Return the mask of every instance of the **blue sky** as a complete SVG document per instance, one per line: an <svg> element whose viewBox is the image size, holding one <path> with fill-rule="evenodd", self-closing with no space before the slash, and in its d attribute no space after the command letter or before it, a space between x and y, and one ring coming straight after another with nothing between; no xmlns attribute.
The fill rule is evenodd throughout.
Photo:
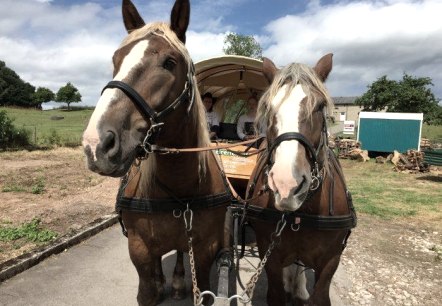
<svg viewBox="0 0 442 306"><path fill-rule="evenodd" d="M327 85L332 96L348 96L361 95L373 81L384 75L392 79L401 79L404 72L416 76L427 76L432 78L434 85L432 89L438 98L442 98L442 18L442 0L337 0L329 1L311 0L191 0L191 21L187 37L187 46L194 61L221 55L224 37L231 31L255 36L263 48L263 54L280 66L299 61L313 66L322 55L332 52L334 63ZM0 60L4 61L26 81L36 86L44 86L56 91L70 80L80 91L85 105L94 105L103 86L112 76L111 56L125 35L121 14L121 0L0 0ZM132 0L146 22L162 20L168 21L174 0Z"/></svg>

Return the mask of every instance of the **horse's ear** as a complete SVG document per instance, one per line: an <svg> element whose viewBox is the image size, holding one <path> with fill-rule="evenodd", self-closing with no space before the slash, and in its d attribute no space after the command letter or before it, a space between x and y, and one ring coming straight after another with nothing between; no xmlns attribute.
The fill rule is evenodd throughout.
<svg viewBox="0 0 442 306"><path fill-rule="evenodd" d="M319 60L314 68L315 71L321 80L324 82L327 78L329 74L332 69L332 59L333 55L334 54L330 53L324 56Z"/></svg>
<svg viewBox="0 0 442 306"><path fill-rule="evenodd" d="M189 22L190 16L190 4L189 0L176 0L171 13L171 24L170 26L172 31L174 31L178 38L185 44L186 38L186 33Z"/></svg>
<svg viewBox="0 0 442 306"><path fill-rule="evenodd" d="M139 14L136 8L133 3L129 0L123 0L122 5L123 20L124 22L125 27L128 33L132 32L132 31L142 27L146 24L145 23L141 16Z"/></svg>
<svg viewBox="0 0 442 306"><path fill-rule="evenodd" d="M272 83L275 76L278 70L273 62L269 59L265 57L263 59L263 72L270 85Z"/></svg>

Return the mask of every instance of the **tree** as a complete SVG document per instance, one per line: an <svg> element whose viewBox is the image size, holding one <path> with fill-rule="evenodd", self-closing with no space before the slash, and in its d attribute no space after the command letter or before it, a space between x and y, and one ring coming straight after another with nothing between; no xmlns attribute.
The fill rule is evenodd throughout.
<svg viewBox="0 0 442 306"><path fill-rule="evenodd" d="M47 102L51 101L55 99L55 95L50 89L43 87L38 87L36 91L32 96L32 99L34 104L37 108L41 108L41 104Z"/></svg>
<svg viewBox="0 0 442 306"><path fill-rule="evenodd" d="M68 107L68 110L70 110L70 103L72 103L81 102L81 95L77 88L69 82L67 84L59 89L56 95L55 101L58 102L62 102L67 103Z"/></svg>
<svg viewBox="0 0 442 306"><path fill-rule="evenodd" d="M369 90L356 100L356 104L362 106L364 111L378 111L385 110L389 112L393 112L424 113L424 122L432 124L436 124L442 120L440 107L437 100L429 87L433 85L431 78L425 77L414 77L405 73L402 80L396 81L387 79L387 76L383 76L368 86Z"/></svg>
<svg viewBox="0 0 442 306"><path fill-rule="evenodd" d="M253 36L243 35L234 33L230 33L224 38L224 43L223 52L228 55L240 55L254 58L258 59L262 59L262 49L260 45Z"/></svg>
<svg viewBox="0 0 442 306"><path fill-rule="evenodd" d="M7 106L11 105L27 107L32 106L32 96L35 90L35 87L28 83L23 81L16 72L6 66L5 62L0 61L0 106Z"/></svg>

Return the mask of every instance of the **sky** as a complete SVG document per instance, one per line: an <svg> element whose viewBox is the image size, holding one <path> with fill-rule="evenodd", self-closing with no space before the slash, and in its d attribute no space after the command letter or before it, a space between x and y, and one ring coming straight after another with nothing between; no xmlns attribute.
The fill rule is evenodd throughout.
<svg viewBox="0 0 442 306"><path fill-rule="evenodd" d="M231 32L253 35L263 48L263 55L273 60L279 68L293 62L303 63L313 66L324 54L333 53L333 68L326 85L332 96L358 96L367 91L369 85L384 75L393 80L401 80L404 73L419 77L430 77L435 85L431 87L437 98L442 99L442 0L384 0L374 1L324 0L191 0L191 17L186 44L194 62L223 54L224 37ZM46 87L55 92L69 81L82 93L82 105L96 105L102 88L112 77L112 55L126 35L121 14L121 0L0 0L0 58L24 80L37 87ZM174 0L132 0L146 22L168 21Z"/></svg>

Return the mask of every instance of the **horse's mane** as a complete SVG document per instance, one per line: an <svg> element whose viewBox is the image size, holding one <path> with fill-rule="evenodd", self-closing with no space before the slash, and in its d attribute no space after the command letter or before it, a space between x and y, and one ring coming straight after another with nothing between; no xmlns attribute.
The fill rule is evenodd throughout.
<svg viewBox="0 0 442 306"><path fill-rule="evenodd" d="M324 105L324 110L327 115L333 108L333 102L324 84L319 78L314 70L306 65L298 63L293 63L284 67L278 72L270 86L260 99L255 124L259 122L266 122L268 127L270 128L275 124L274 120L280 107L288 97L290 93L297 84L301 85L303 90L306 95L306 101L304 105L307 118L312 124L312 115L318 104L321 103ZM278 92L284 85L287 85L285 95L281 101L281 103L275 107L271 106L271 102L275 97ZM325 171L329 170L327 158L324 158ZM326 154L327 144L324 148L324 154Z"/></svg>
<svg viewBox="0 0 442 306"><path fill-rule="evenodd" d="M156 35L163 38L175 49L182 54L187 65L188 69L193 69L193 63L186 47L171 29L169 24L161 22L147 24L141 28L133 31L124 39L120 46L120 48L132 42L140 39L150 34ZM198 147L205 147L210 145L210 140L207 125L207 121L204 106L198 89L196 77L193 72L193 84L195 92L194 101L192 105L188 110L189 116L189 125L193 125L195 127ZM147 190L151 189L155 183L155 179L153 179L156 172L156 154L151 154L144 164L142 170L144 174L143 177L142 182L148 186ZM206 174L207 156L207 152L198 152L199 166L199 172L200 180Z"/></svg>

